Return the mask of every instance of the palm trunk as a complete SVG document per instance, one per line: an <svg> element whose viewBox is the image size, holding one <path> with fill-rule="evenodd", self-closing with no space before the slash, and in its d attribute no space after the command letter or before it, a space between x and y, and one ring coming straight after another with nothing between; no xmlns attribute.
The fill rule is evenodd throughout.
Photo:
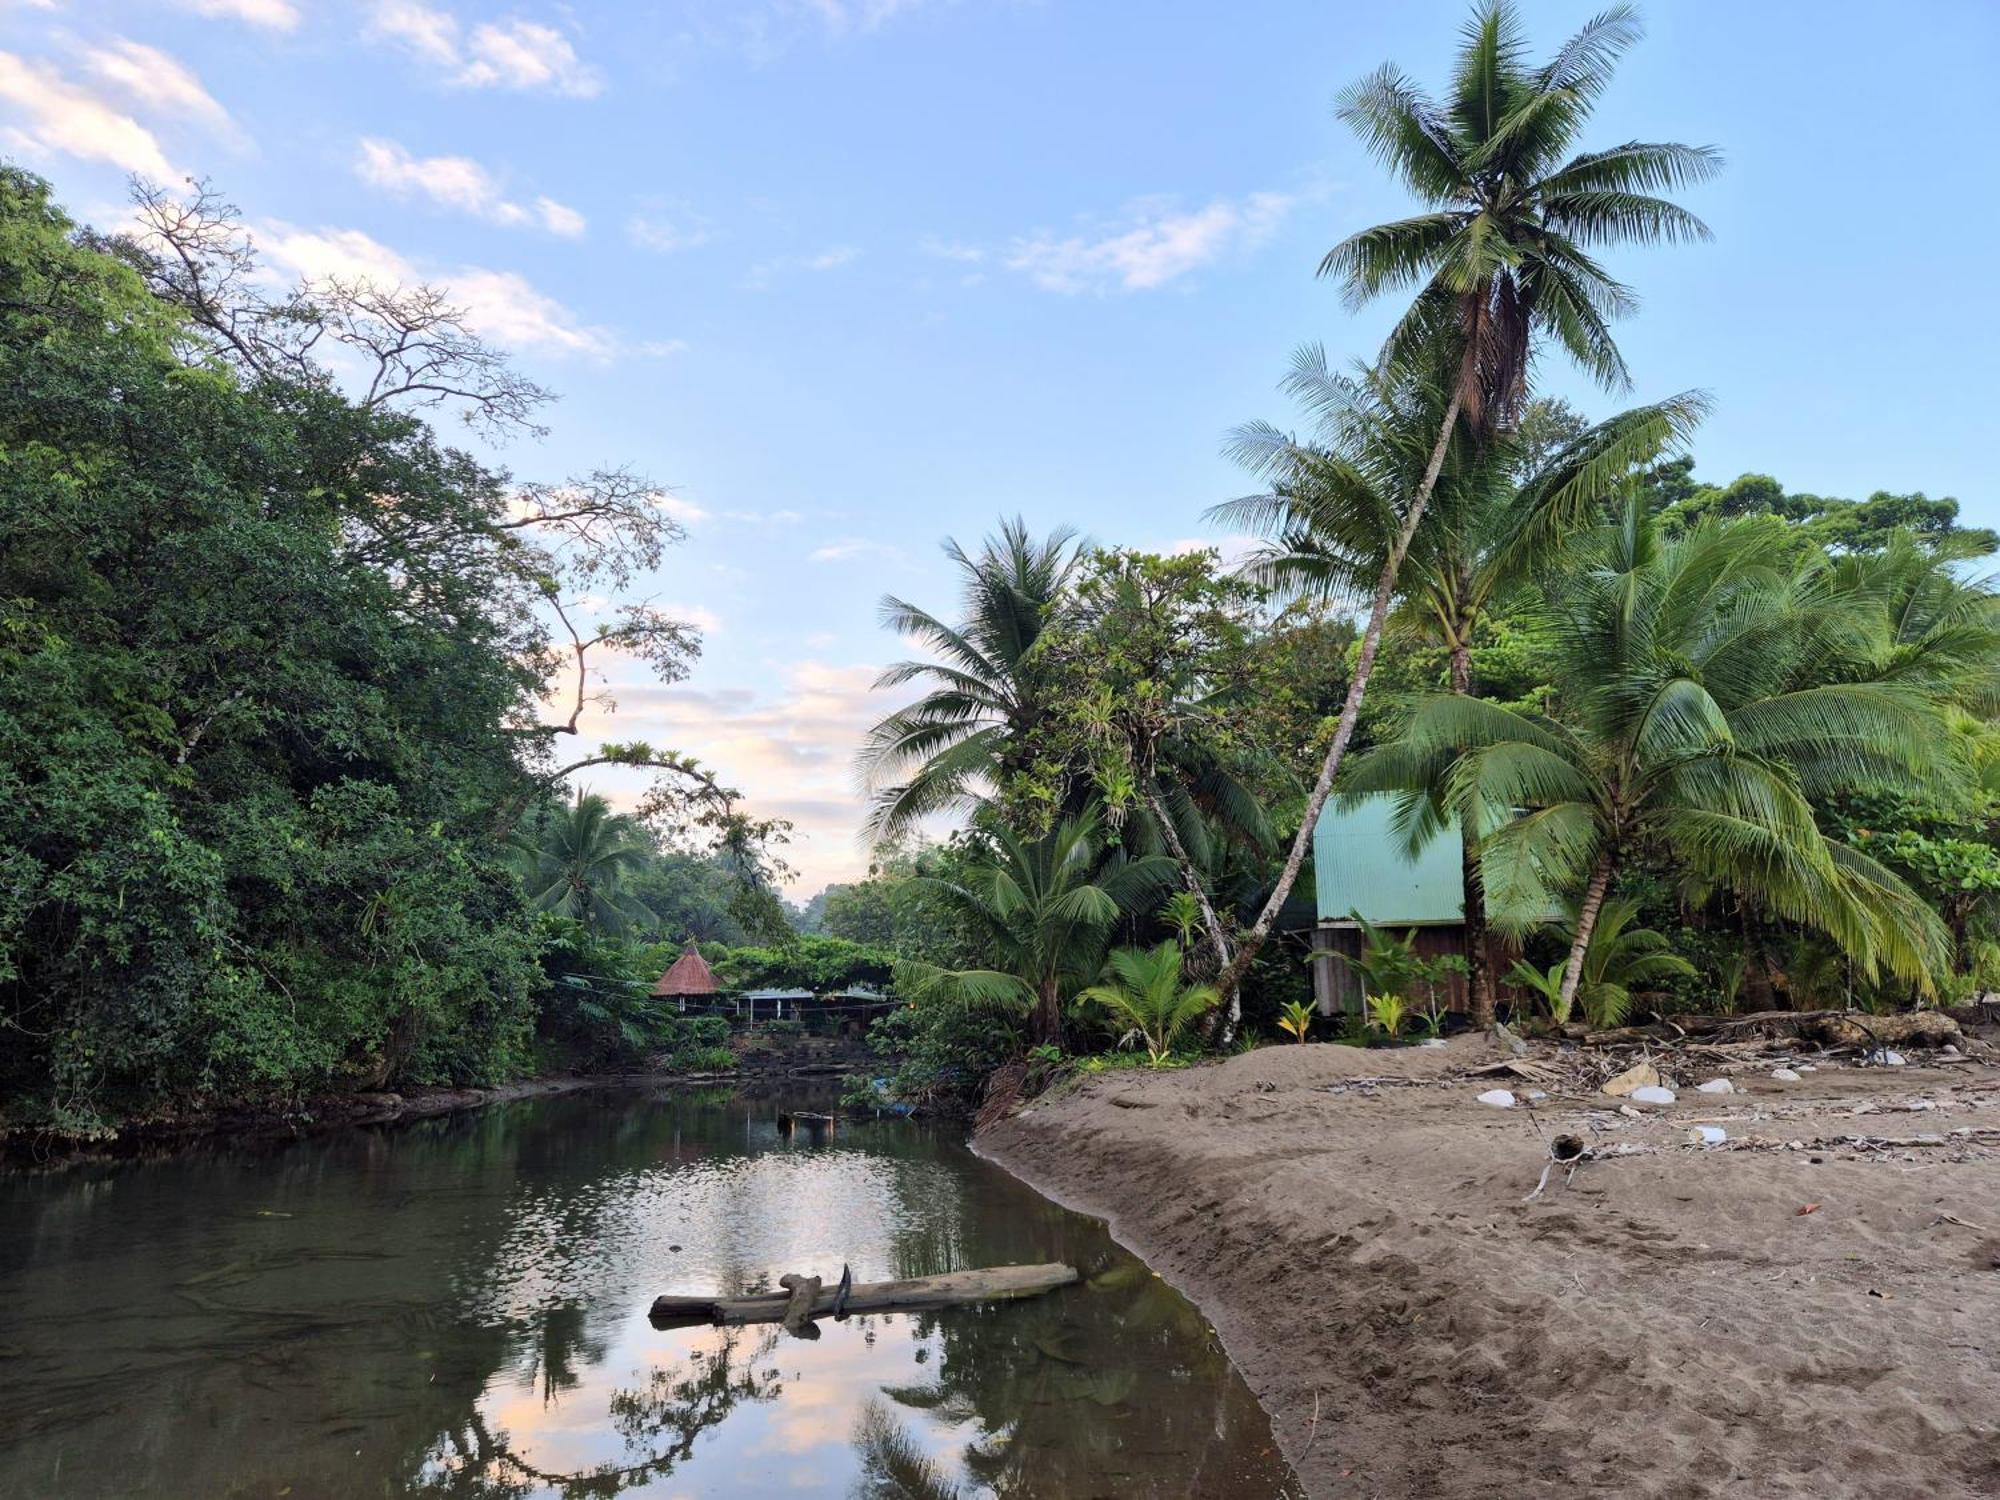
<svg viewBox="0 0 2000 1500"><path fill-rule="evenodd" d="M1180 880L1202 911L1202 930L1208 934L1208 943L1216 952L1216 969L1230 963L1230 939L1222 927L1222 918L1216 914L1216 904L1208 899L1208 886L1202 885L1202 873L1194 867L1194 860L1180 840L1180 831L1166 814L1166 806L1160 797L1160 783L1149 781L1146 790L1146 806L1160 826L1160 836L1166 839L1166 847L1180 868ZM1236 1006L1231 1005L1228 1026L1232 1031L1236 1022Z"/></svg>
<svg viewBox="0 0 2000 1500"><path fill-rule="evenodd" d="M1030 1037L1035 1045L1062 1045L1063 1030L1059 982L1051 977L1039 982L1037 999L1030 1016Z"/></svg>
<svg viewBox="0 0 2000 1500"><path fill-rule="evenodd" d="M1334 735L1278 881L1252 926L1244 932L1234 957L1218 977L1217 986L1226 1006L1237 1007L1240 982L1268 936L1296 881L1356 725L1361 702L1377 654L1400 568L1437 482L1462 406L1463 380L1450 399L1424 475L1380 573L1357 660Z"/></svg>
<svg viewBox="0 0 2000 1500"><path fill-rule="evenodd" d="M1608 890L1614 864L1613 855L1608 850L1600 855L1589 882L1579 911L1576 931L1564 975L1557 1008L1558 1014L1567 1018L1572 1012L1594 926Z"/></svg>
<svg viewBox="0 0 2000 1500"><path fill-rule="evenodd" d="M1488 934L1474 821L1469 814L1461 822L1462 860L1462 897L1467 970L1467 985L1473 1025L1481 1031L1493 1025L1497 1001L1494 977L1487 953ZM1462 632L1455 632L1449 661L1452 692L1463 697L1471 694L1471 671L1469 648Z"/></svg>

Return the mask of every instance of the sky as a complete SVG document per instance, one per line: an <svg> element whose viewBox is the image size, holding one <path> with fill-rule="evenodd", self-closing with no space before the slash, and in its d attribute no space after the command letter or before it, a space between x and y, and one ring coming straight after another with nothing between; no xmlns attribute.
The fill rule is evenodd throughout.
<svg viewBox="0 0 2000 1500"><path fill-rule="evenodd" d="M46 175L76 218L119 223L128 175L206 178L240 205L274 271L436 282L534 379L561 392L545 439L468 447L530 481L624 463L669 488L689 536L635 593L702 626L705 654L685 683L662 687L621 661L584 726L596 736L676 746L712 764L761 814L794 820L795 895L865 871L853 753L867 725L899 701L870 687L904 646L876 624L885 591L950 615L957 586L938 544L979 539L1004 514L1148 549L1220 543L1201 512L1251 487L1220 453L1227 429L1252 418L1292 419L1275 386L1294 348L1318 341L1340 362L1372 354L1394 309L1349 310L1313 270L1330 244L1411 204L1332 116L1338 89L1386 60L1441 85L1466 7L1448 0L1110 3L1106 0L664 0L649 4L448 0L0 0L0 153ZM1658 1L1584 143L1667 138L1722 147L1727 172L1683 198L1715 230L1712 244L1610 254L1644 306L1617 329L1641 400L1701 387L1718 402L1694 449L1704 479L1769 472L1791 489L1860 498L1879 488L1956 496L1973 524L2000 525L1990 466L1989 363L2000 332L2000 204L1986 180L2000 148L1990 77L2000 54L2000 5ZM1538 51L1552 48L1599 5L1539 0L1524 7ZM1538 386L1602 415L1615 400L1551 361ZM607 774L598 788L629 799L638 786Z"/></svg>

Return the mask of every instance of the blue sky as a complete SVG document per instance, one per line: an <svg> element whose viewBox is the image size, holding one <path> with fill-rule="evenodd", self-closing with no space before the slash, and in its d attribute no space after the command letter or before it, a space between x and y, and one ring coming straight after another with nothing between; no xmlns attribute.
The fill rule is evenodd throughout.
<svg viewBox="0 0 2000 1500"><path fill-rule="evenodd" d="M1465 10L1459 3L1110 4L1073 0L671 0L653 5L449 0L0 0L0 151L46 174L78 217L115 222L127 172L207 175L242 205L270 262L301 273L340 269L443 283L533 377L563 392L546 440L488 452L526 479L626 462L675 489L691 534L646 592L708 626L707 653L689 682L664 690L615 671L616 715L592 727L693 750L799 829L800 892L861 869L851 749L883 703L867 684L899 648L874 622L885 589L946 608L953 590L936 542L980 535L1001 512L1156 548L1206 537L1200 511L1244 486L1217 450L1225 429L1251 417L1289 417L1273 387L1295 345L1318 339L1339 359L1371 353L1390 310L1351 315L1311 271L1328 244L1408 205L1330 116L1334 92L1384 59L1438 81ZM1794 489L1858 496L1879 488L1957 495L1974 522L2000 524L1987 466L1987 368L2000 317L1991 264L2000 216L1985 178L2000 152L1989 78L2000 47L2000 9L1984 3L1743 3L1659 2L1586 142L1665 137L1722 146L1728 172L1687 199L1717 232L1714 244L1613 257L1646 304L1619 332L1642 397L1702 386L1720 403L1695 450L1706 478L1767 471ZM1554 0L1526 7L1538 44L1551 47L1597 5ZM1552 364L1540 383L1601 413L1610 401Z"/></svg>

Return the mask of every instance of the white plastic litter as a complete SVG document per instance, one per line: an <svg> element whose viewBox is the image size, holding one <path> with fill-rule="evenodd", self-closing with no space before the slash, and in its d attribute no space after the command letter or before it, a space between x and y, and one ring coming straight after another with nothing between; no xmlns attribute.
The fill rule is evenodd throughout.
<svg viewBox="0 0 2000 1500"><path fill-rule="evenodd" d="M1668 1105L1675 1103L1676 1096L1672 1090L1659 1085L1649 1085L1634 1089L1629 1097L1636 1103Z"/></svg>
<svg viewBox="0 0 2000 1500"><path fill-rule="evenodd" d="M1699 1145L1716 1145L1725 1142L1727 1138L1725 1130L1720 1126L1696 1126L1689 1134L1689 1143Z"/></svg>
<svg viewBox="0 0 2000 1500"><path fill-rule="evenodd" d="M1706 1094L1729 1094L1735 1091L1732 1082L1726 1078L1718 1078L1703 1082L1697 1086L1697 1091Z"/></svg>
<svg viewBox="0 0 2000 1500"><path fill-rule="evenodd" d="M1901 1067L1905 1065L1906 1061L1903 1055L1892 1050L1883 1049L1870 1054L1869 1060L1879 1066Z"/></svg>
<svg viewBox="0 0 2000 1500"><path fill-rule="evenodd" d="M1479 1103L1498 1108L1512 1108L1516 1102L1515 1097L1511 1091L1500 1089L1485 1091L1477 1096Z"/></svg>
<svg viewBox="0 0 2000 1500"><path fill-rule="evenodd" d="M1793 1082L1801 1080L1801 1075L1789 1067L1780 1067L1773 1070L1770 1076L1775 1080L1782 1082Z"/></svg>
<svg viewBox="0 0 2000 1500"><path fill-rule="evenodd" d="M1420 1046L1430 1048L1444 1047L1448 1044L1444 1038L1433 1037L1426 1039L1420 1043Z"/></svg>

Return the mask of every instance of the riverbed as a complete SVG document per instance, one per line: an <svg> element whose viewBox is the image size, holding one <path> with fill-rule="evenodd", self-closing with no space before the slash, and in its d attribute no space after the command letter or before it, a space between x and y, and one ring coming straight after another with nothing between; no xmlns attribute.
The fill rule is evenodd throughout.
<svg viewBox="0 0 2000 1500"><path fill-rule="evenodd" d="M903 1120L844 1121L827 1141L779 1131L779 1113L830 1107L831 1095L649 1087L536 1098L409 1124L351 1128L288 1144L217 1143L165 1157L0 1177L0 1494L44 1497L663 1496L1297 1496L1264 1414L1200 1313L1112 1239L1102 1222L1064 1210L966 1148L956 1131ZM653 1330L644 1313L657 1292L762 1292L787 1270L872 1280L1055 1259L1080 1267L1082 1284L1020 1303L822 1322L811 1341L767 1327Z"/></svg>

